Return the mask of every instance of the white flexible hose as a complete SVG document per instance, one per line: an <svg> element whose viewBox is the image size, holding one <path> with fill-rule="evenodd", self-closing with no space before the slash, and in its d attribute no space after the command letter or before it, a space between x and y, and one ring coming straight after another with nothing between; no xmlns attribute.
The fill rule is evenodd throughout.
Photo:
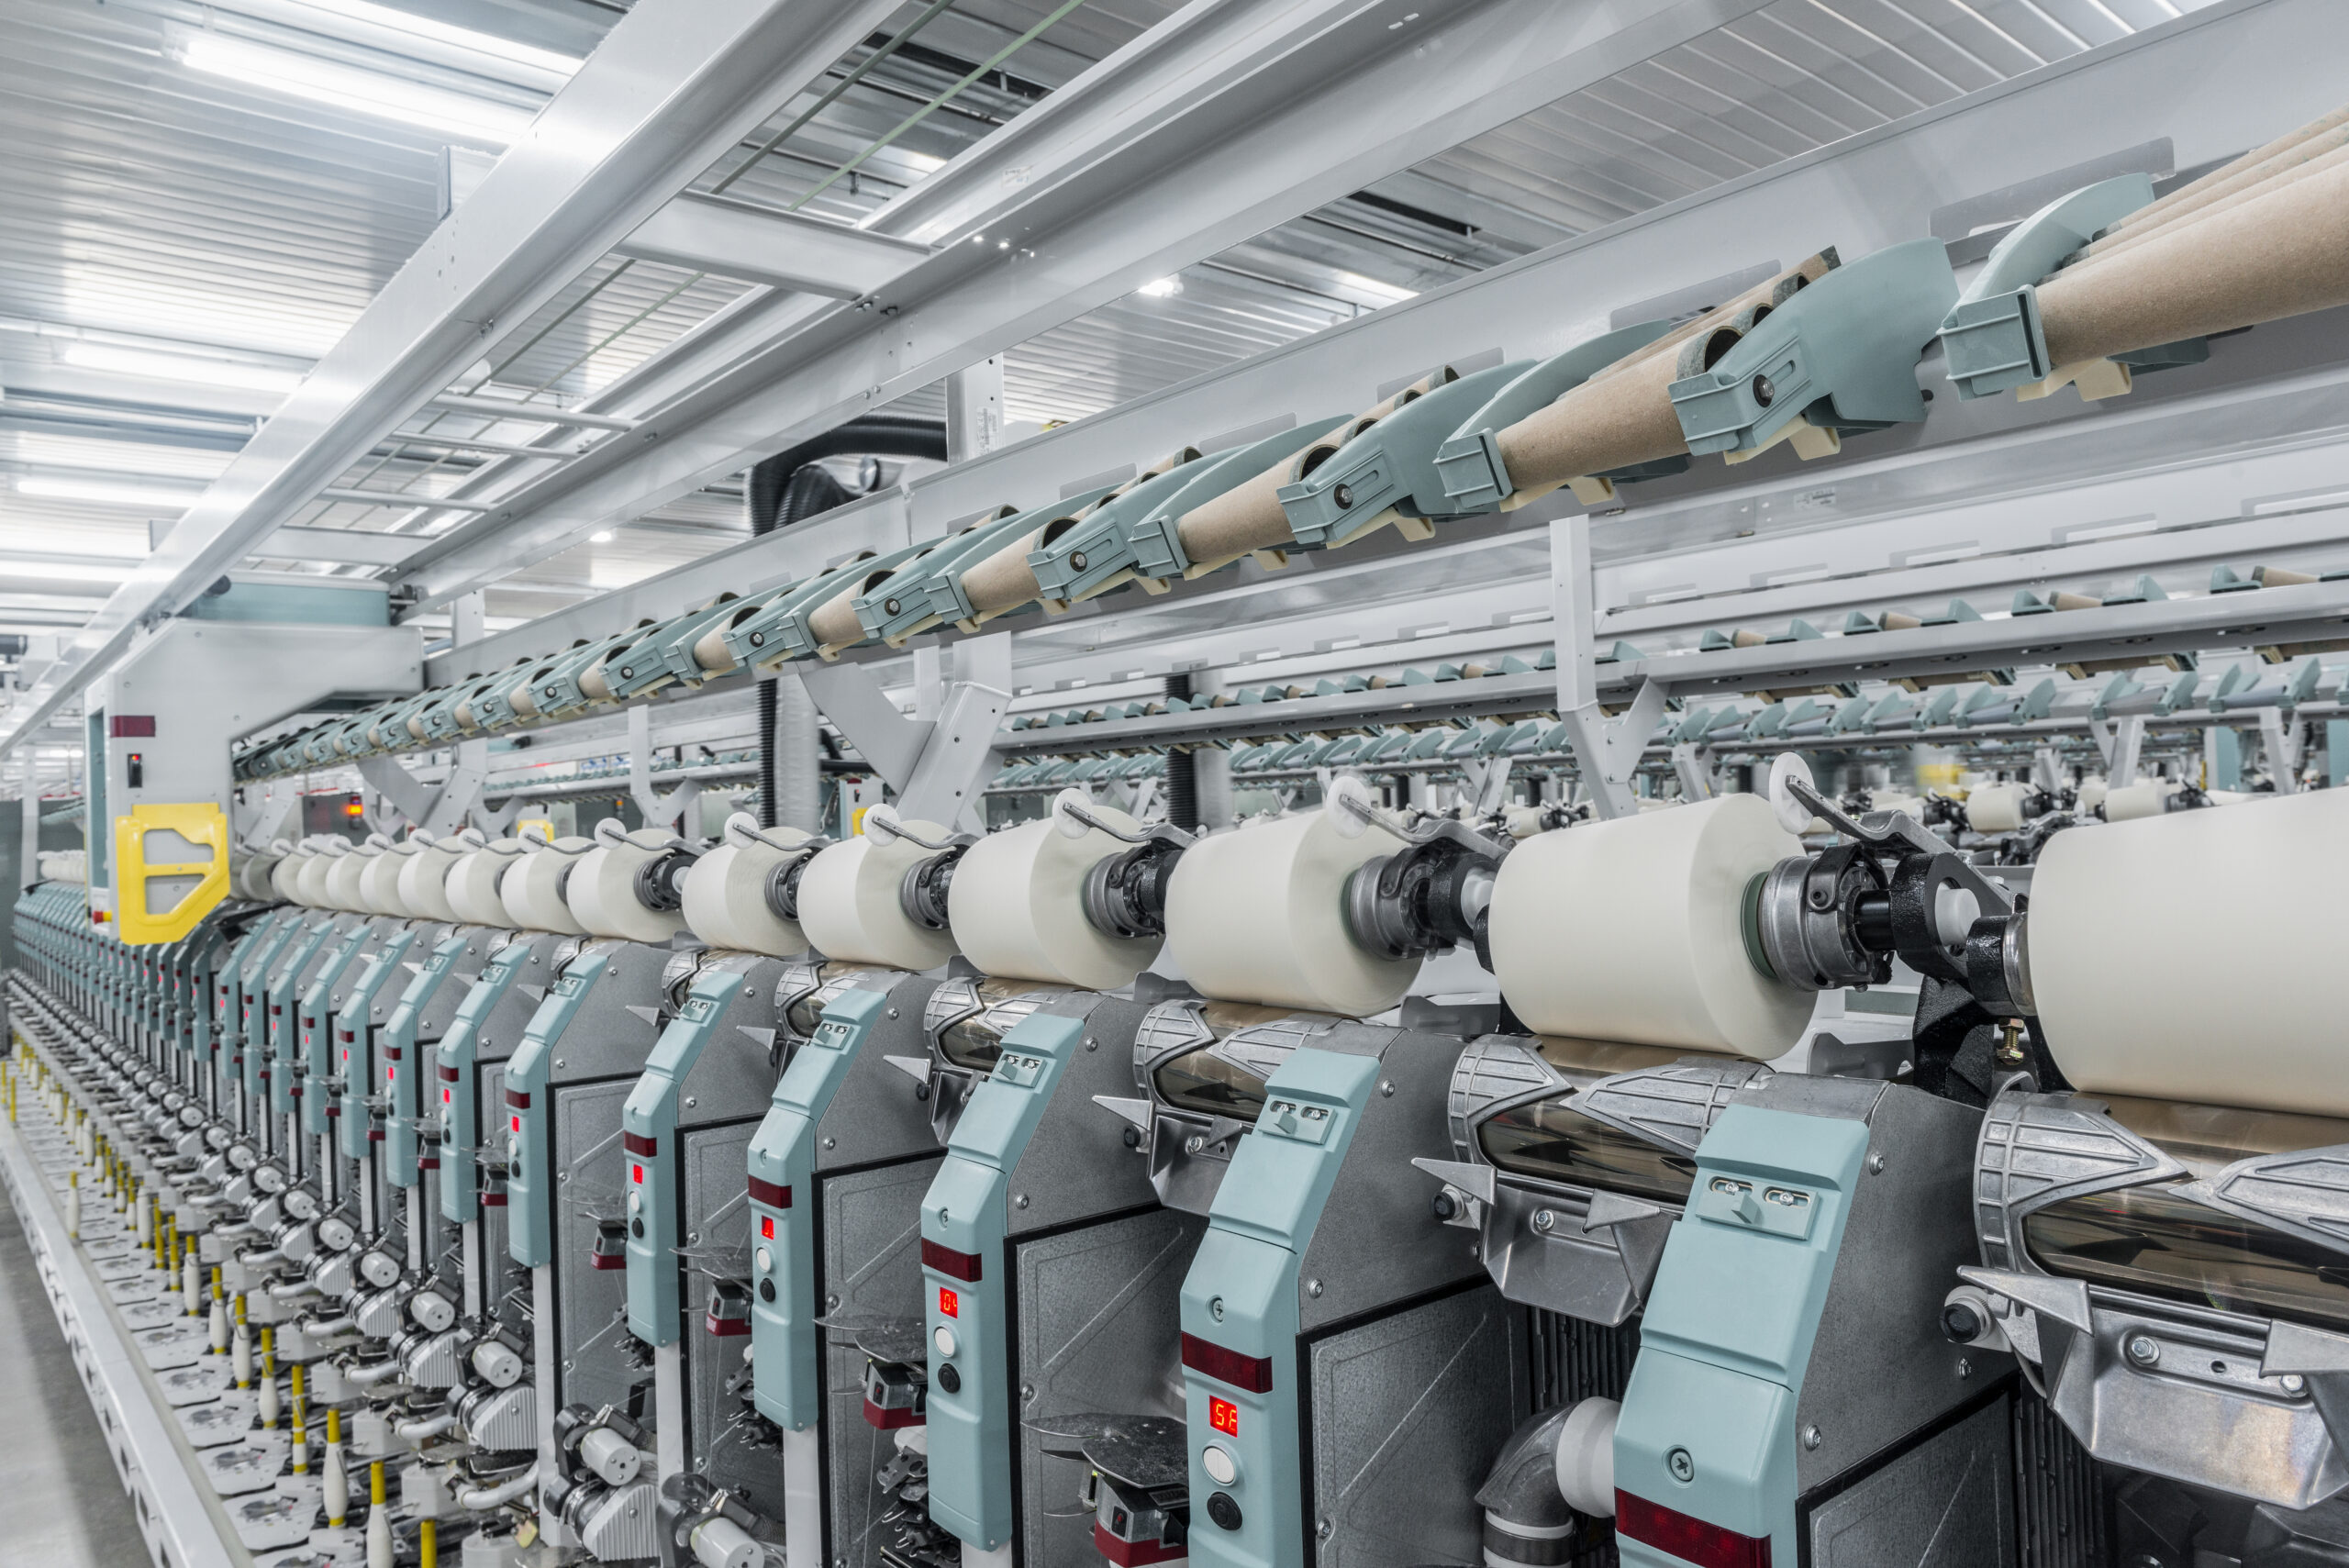
<svg viewBox="0 0 2349 1568"><path fill-rule="evenodd" d="M501 1507L524 1496L535 1486L537 1482L537 1466L534 1462L529 1468L512 1479L495 1487L465 1490L458 1494L457 1502L469 1511L484 1511Z"/></svg>

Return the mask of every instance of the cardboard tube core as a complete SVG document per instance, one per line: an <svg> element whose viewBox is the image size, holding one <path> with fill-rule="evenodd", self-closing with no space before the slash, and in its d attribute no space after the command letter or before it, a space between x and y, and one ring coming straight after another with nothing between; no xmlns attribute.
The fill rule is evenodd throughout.
<svg viewBox="0 0 2349 1568"><path fill-rule="evenodd" d="M2055 273L2038 286L2038 302L2051 362L2065 366L2349 304L2349 161L2323 172L2283 183L2230 209L2166 230L2118 255Z"/></svg>
<svg viewBox="0 0 2349 1568"><path fill-rule="evenodd" d="M1279 549L1294 541L1294 533L1276 494L1284 486L1305 477L1350 440L1366 431L1397 408L1459 377L1448 364L1401 389L1276 464L1178 518L1174 527L1194 576L1213 570L1256 550Z"/></svg>
<svg viewBox="0 0 2349 1568"><path fill-rule="evenodd" d="M1668 394L1670 384L1710 365L1768 310L1840 264L1831 247L1807 259L1674 328L1497 435L1500 453L1515 491L1548 490L1574 479L1682 454L1688 447Z"/></svg>
<svg viewBox="0 0 2349 1568"><path fill-rule="evenodd" d="M2349 124L2349 106L2344 106L2295 129L2165 195L2112 226L2109 238L2115 239L2148 223L2166 221L2168 216L2186 206L2198 206L2221 186L2232 187L2243 175L2271 172L2290 153L2306 151L2307 145Z"/></svg>

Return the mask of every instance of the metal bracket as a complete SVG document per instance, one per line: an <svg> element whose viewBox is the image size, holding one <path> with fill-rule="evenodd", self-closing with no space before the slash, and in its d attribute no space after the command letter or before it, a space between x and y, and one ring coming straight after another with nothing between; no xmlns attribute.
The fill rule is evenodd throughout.
<svg viewBox="0 0 2349 1568"><path fill-rule="evenodd" d="M902 794L932 729L931 721L908 717L899 711L864 665L843 661L822 665L803 663L799 673L809 696L873 769Z"/></svg>
<svg viewBox="0 0 2349 1568"><path fill-rule="evenodd" d="M1682 742L1672 746L1670 756L1685 799L1691 802L1709 800L1720 792L1720 781L1711 758L1710 749L1699 742Z"/></svg>
<svg viewBox="0 0 2349 1568"><path fill-rule="evenodd" d="M2138 758L2144 729L2144 719L2143 715L2128 715L2110 724L2102 718L2090 717L2088 727L2099 754L2107 767L2108 787L2120 790L2134 784Z"/></svg>
<svg viewBox="0 0 2349 1568"><path fill-rule="evenodd" d="M505 806L494 808L487 805L485 799L475 803L471 811L471 819L474 825L492 836L502 835L518 817L528 801L518 795L508 799Z"/></svg>
<svg viewBox="0 0 2349 1568"><path fill-rule="evenodd" d="M2053 747L2040 747L2034 751L2032 776L2033 785L2052 796L2061 789L2064 782L2058 754Z"/></svg>
<svg viewBox="0 0 2349 1568"><path fill-rule="evenodd" d="M687 779L663 795L653 790L651 773L651 708L640 702L629 708L629 791L647 825L681 830L685 812L694 805L702 790L698 780Z"/></svg>
<svg viewBox="0 0 2349 1568"><path fill-rule="evenodd" d="M275 781L265 786L261 800L250 807L239 805L234 815L245 820L235 835L238 840L251 849L259 850L281 835L286 822L299 806L301 793L296 781ZM38 787L28 782L27 788L28 798L38 800Z"/></svg>
<svg viewBox="0 0 2349 1568"><path fill-rule="evenodd" d="M2301 731L2296 720L2288 728L2284 713L2278 707L2267 706L2259 711L2259 722L2267 770L2277 795L2295 793L2301 757Z"/></svg>
<svg viewBox="0 0 2349 1568"><path fill-rule="evenodd" d="M421 825L433 834L445 836L463 829L472 812L480 806L488 779L487 741L473 740L458 744L454 765L443 784L426 821Z"/></svg>
<svg viewBox="0 0 2349 1568"><path fill-rule="evenodd" d="M486 782L485 742L465 742L457 747L457 760L447 778L438 786L428 785L416 779L393 756L379 754L355 759L355 766L367 784L410 825L439 836L460 831L478 804Z"/></svg>
<svg viewBox="0 0 2349 1568"><path fill-rule="evenodd" d="M1010 699L1010 650L1008 633L962 639L951 647L952 676L935 722L902 715L864 666L843 662L804 668L801 675L811 698L895 792L902 817L941 822L951 828L975 828L981 781L993 761L992 743Z"/></svg>
<svg viewBox="0 0 2349 1568"><path fill-rule="evenodd" d="M1508 783L1514 758L1504 756L1463 759L1458 765L1469 802L1469 815L1479 821L1500 812L1507 802Z"/></svg>

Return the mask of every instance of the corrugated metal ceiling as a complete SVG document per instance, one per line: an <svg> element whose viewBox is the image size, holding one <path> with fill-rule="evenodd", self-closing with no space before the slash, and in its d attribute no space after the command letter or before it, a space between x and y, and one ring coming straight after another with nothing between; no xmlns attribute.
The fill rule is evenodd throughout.
<svg viewBox="0 0 2349 1568"><path fill-rule="evenodd" d="M75 337L168 339L233 352L250 369L297 368L336 337L434 226L442 204L442 136L193 72L174 57L183 31L228 14L171 0L0 0L0 472L163 491L200 483L274 401L272 392L169 384L68 362ZM1007 414L1017 422L1077 418L1430 288L2167 19L2199 0L1779 0L1762 10L1189 269L1171 289L1122 298L1020 346L1007 356ZM860 218L1170 13L1161 0L1089 0L1054 19L1056 0L912 3L698 185L839 220ZM733 281L609 258L501 342L459 388L573 401L608 384L746 291ZM0 628L75 619L108 590L104 565L144 551L149 517L172 515L161 496L98 500L28 494L0 487ZM493 617L526 616L698 555L741 530L739 498L713 492L518 573L491 601ZM620 9L604 0L407 0L412 10L573 55L586 52ZM345 475L346 484L440 495L484 459L426 444L384 450ZM368 529L420 521L384 508L320 505L306 521ZM433 433L528 440L529 428L440 414L411 424ZM936 388L899 406L936 412Z"/></svg>

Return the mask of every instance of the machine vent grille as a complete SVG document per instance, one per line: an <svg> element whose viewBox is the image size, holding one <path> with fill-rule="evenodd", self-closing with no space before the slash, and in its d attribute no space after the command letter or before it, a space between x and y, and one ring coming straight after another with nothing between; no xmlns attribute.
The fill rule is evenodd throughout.
<svg viewBox="0 0 2349 1568"><path fill-rule="evenodd" d="M1537 1412L1588 1397L1622 1398L1639 1347L1638 1318L1610 1329L1539 1310L1531 1310L1531 1362L1532 1408ZM1567 1562L1564 1568L1617 1568L1619 1559L1612 1531L1606 1531Z"/></svg>
<svg viewBox="0 0 2349 1568"><path fill-rule="evenodd" d="M2020 1568L2102 1568L2111 1561L2111 1507L2104 1478L2087 1452L2036 1393L2019 1387L2013 1406L2013 1453L2015 1465Z"/></svg>

